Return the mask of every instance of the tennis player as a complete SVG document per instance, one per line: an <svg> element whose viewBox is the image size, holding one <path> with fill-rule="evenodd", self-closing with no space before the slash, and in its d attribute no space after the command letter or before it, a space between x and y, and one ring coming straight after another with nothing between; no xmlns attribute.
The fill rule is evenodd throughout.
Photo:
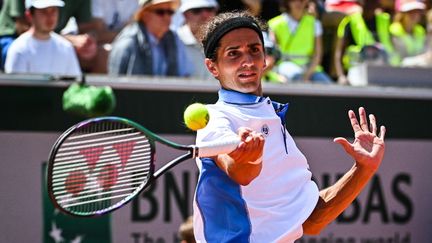
<svg viewBox="0 0 432 243"><path fill-rule="evenodd" d="M261 24L257 19L243 12L220 14L207 24L204 30L202 41L206 57L205 64L213 76L220 81L219 100L214 104L208 106L211 118L208 125L197 133L197 143L236 136L240 136L242 142L235 151L209 158L199 158L197 162L200 172L194 203L194 231L197 242L293 242L304 234L317 234L338 216L353 201L377 170L383 158L385 146L384 141L385 129L382 125L378 134L375 117L371 115L367 118L365 109L359 108L359 120L353 111L349 111L348 115L354 131L355 140L352 144L344 138L335 139L355 161L351 169L331 187L319 191L317 186L311 179L311 174L306 158L297 147L285 126L285 114L288 108L288 104L281 104L262 96L261 76L266 65Z"/></svg>

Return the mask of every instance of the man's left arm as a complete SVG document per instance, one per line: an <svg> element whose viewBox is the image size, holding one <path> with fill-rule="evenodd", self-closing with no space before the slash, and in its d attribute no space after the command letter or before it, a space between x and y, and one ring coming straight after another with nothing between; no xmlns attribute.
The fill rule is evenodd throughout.
<svg viewBox="0 0 432 243"><path fill-rule="evenodd" d="M384 139L386 130L384 126L380 126L380 133L377 135L377 128L375 116L371 114L369 116L369 125L368 123L365 108L359 107L360 124L354 112L350 110L348 113L349 118L355 134L355 139L353 143L349 143L345 138L335 138L334 141L342 145L344 149L355 161L353 167L340 179L333 185L320 191L320 196L317 204L314 210L307 220L303 224L303 229L305 234L317 234L343 212L359 194L378 169L384 156L385 146Z"/></svg>

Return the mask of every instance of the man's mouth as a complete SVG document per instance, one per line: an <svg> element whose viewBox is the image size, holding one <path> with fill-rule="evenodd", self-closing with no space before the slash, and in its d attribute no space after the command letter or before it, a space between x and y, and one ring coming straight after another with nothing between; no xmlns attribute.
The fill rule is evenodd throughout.
<svg viewBox="0 0 432 243"><path fill-rule="evenodd" d="M256 76L256 73L252 71L243 71L245 72L241 72L238 76L241 78L247 78Z"/></svg>

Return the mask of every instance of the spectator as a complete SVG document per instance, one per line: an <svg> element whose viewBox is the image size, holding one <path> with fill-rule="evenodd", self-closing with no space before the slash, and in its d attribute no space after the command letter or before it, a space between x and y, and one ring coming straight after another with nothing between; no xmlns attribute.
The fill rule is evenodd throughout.
<svg viewBox="0 0 432 243"><path fill-rule="evenodd" d="M372 0L365 0L363 7L358 3L358 8L351 7L357 10L343 18L338 27L337 32L337 37L334 62L339 84L349 84L350 82L346 74L349 69L364 61L379 63L387 63L386 54L392 50L389 31L390 19L390 15L380 10L379 2Z"/></svg>
<svg viewBox="0 0 432 243"><path fill-rule="evenodd" d="M405 57L403 60L402 65L405 67L409 66L411 67L413 66L430 67L432 66L432 9L427 10L426 18L427 32L425 52L419 55L411 57Z"/></svg>
<svg viewBox="0 0 432 243"><path fill-rule="evenodd" d="M136 10L139 6L138 4L138 0L92 0L92 15L98 23L98 25L102 25L104 30L112 31L116 34L117 33L133 20L133 16ZM111 38L105 41L110 42L114 39Z"/></svg>
<svg viewBox="0 0 432 243"><path fill-rule="evenodd" d="M204 58L205 60L204 52L201 45L198 41L199 37L199 28L216 15L218 8L218 3L214 0L183 0L182 4L179 9L183 14L185 18L185 24L177 30L177 34L186 46L186 51L190 60L193 60L194 68L192 75L194 77L203 80L214 80L213 76L209 72L204 64Z"/></svg>
<svg viewBox="0 0 432 243"><path fill-rule="evenodd" d="M64 3L60 0L33 0L26 2L26 14L31 22L31 28L26 32L17 38L11 45L9 49L6 61L5 68L6 73L33 73L52 74L76 76L81 74L79 64L74 50L71 44L61 36L53 32L57 24L59 11L59 7L63 7Z"/></svg>
<svg viewBox="0 0 432 243"><path fill-rule="evenodd" d="M181 243L194 243L196 242L194 237L193 226L193 216L189 216L180 226L178 232L181 241L179 242Z"/></svg>
<svg viewBox="0 0 432 243"><path fill-rule="evenodd" d="M135 15L135 22L125 27L116 38L112 45L112 49L109 56L108 67L109 74L144 75L175 76L190 76L192 69L190 62L188 62L185 48L177 34L169 29L171 18L179 4L178 0L139 0L140 8Z"/></svg>
<svg viewBox="0 0 432 243"><path fill-rule="evenodd" d="M302 80L306 82L329 83L333 82L329 76L325 73L320 65L322 57L322 36L323 30L320 21L313 16L307 13L308 7L308 0L282 0L282 6L284 13L270 20L269 23L270 30L275 34L276 41L282 53L282 59L278 66L279 73L285 76L288 80L297 81Z"/></svg>
<svg viewBox="0 0 432 243"><path fill-rule="evenodd" d="M98 45L97 56L97 63L92 71L99 73L107 73L107 62L109 53L112 47L111 44L114 39L123 28L128 24L132 22L134 13L138 7L138 0L92 0L92 15L96 24L96 28L94 32L96 36Z"/></svg>
<svg viewBox="0 0 432 243"><path fill-rule="evenodd" d="M7 52L10 45L18 36L28 30L30 26L30 24L26 19L24 15L25 8L24 1L26 0L2 0L0 11L0 70L4 70L4 65L6 58Z"/></svg>
<svg viewBox="0 0 432 243"><path fill-rule="evenodd" d="M269 31L263 31L263 36L265 52L266 53L265 58L266 67L264 68L264 72L262 80L265 82L278 83L287 83L288 81L286 77L278 73L277 69L276 64L279 60L281 55L278 47L275 43L274 39L275 39L273 34L268 32Z"/></svg>
<svg viewBox="0 0 432 243"><path fill-rule="evenodd" d="M97 24L94 20L91 13L91 0L63 0L65 5L64 7L60 9L59 21L55 31L62 34L67 39L71 42L75 49L80 62L81 67L84 72L102 72L106 69L106 65L102 68L100 67L105 64L99 60L104 58L98 54L97 39L95 35L97 28ZM72 18L75 20L77 25L77 32L65 32L64 29Z"/></svg>
<svg viewBox="0 0 432 243"><path fill-rule="evenodd" d="M390 26L390 31L392 38L392 42L394 46L394 50L397 54L400 63L402 64L404 59L408 57L413 57L424 53L426 48L426 31L424 27L420 25L420 22L424 16L425 5L422 1L410 0L400 0L398 5L396 5L396 14L393 22Z"/></svg>

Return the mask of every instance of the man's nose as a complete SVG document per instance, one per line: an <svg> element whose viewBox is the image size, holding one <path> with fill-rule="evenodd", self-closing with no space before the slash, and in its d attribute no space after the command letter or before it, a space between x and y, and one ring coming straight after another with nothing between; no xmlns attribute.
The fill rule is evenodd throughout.
<svg viewBox="0 0 432 243"><path fill-rule="evenodd" d="M253 58L250 54L246 54L243 56L243 60L242 65L244 66L248 66L248 67L253 65Z"/></svg>

